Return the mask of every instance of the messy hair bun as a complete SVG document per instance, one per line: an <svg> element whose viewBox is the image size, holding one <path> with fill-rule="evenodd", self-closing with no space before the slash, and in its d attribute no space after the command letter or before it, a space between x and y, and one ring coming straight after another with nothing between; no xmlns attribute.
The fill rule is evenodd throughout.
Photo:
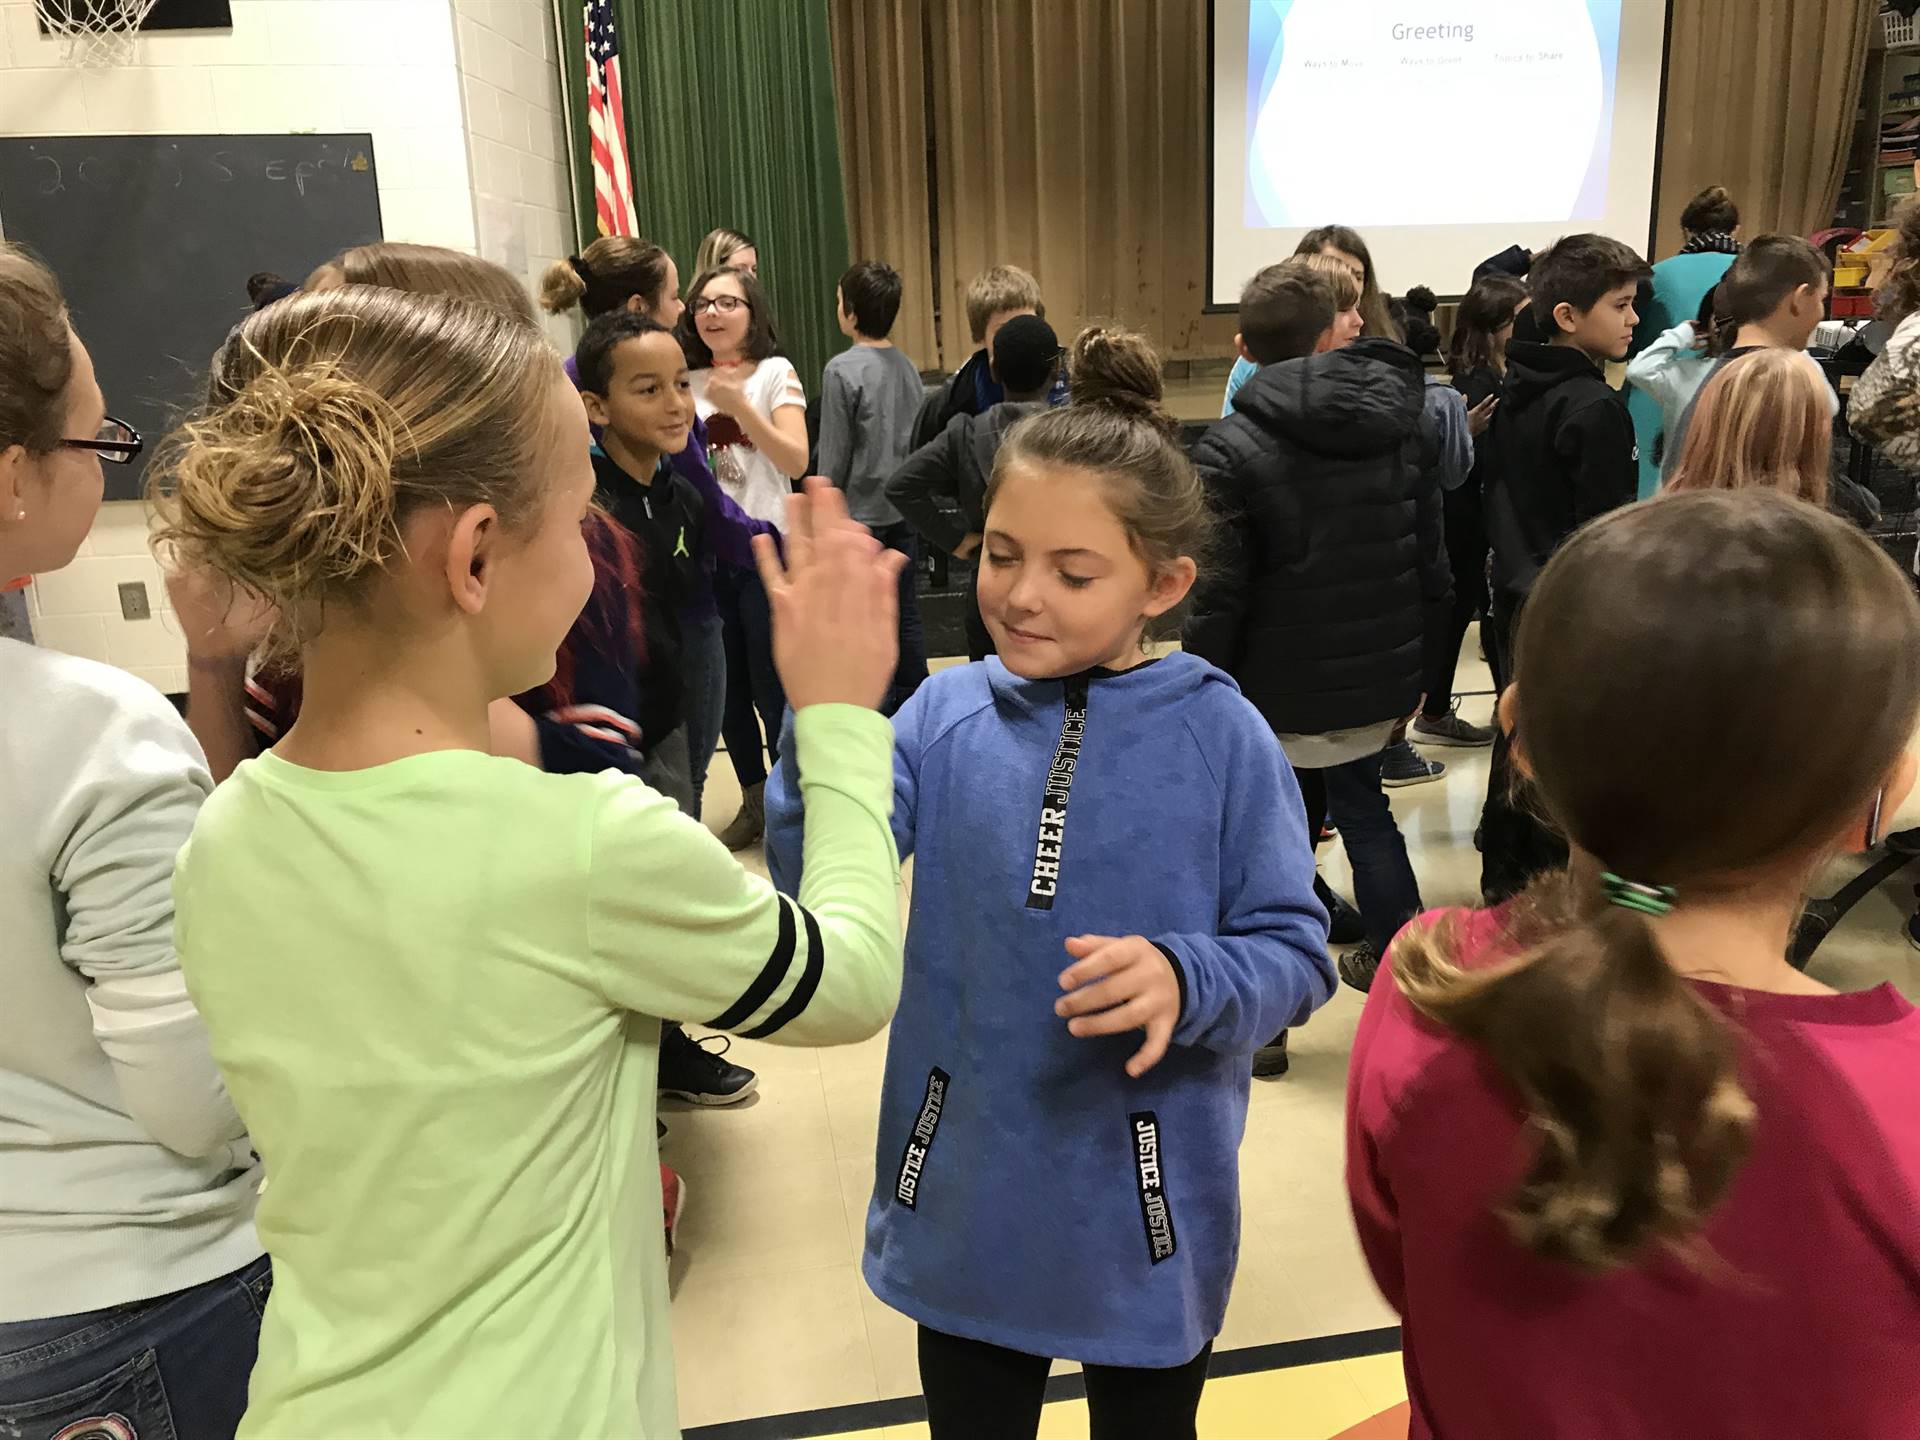
<svg viewBox="0 0 1920 1440"><path fill-rule="evenodd" d="M1080 332L1069 351L1070 404L1030 416L1011 428L997 453L987 496L988 510L1015 469L1071 468L1098 475L1112 512L1139 557L1156 570L1188 557L1202 576L1207 571L1215 533L1214 518L1198 474L1176 441L1177 422L1163 409L1159 361L1148 341L1134 331L1095 325ZM1164 615L1147 633L1176 633L1185 602Z"/></svg>
<svg viewBox="0 0 1920 1440"><path fill-rule="evenodd" d="M1074 405L1102 405L1135 419L1146 421L1170 436L1177 430L1177 423L1163 406L1164 391L1160 358L1144 335L1121 327L1096 324L1084 328L1073 341L1068 354L1069 395Z"/></svg>
<svg viewBox="0 0 1920 1440"><path fill-rule="evenodd" d="M328 601L357 602L401 550L404 526L416 509L491 504L510 528L528 520L538 501L525 479L538 431L546 423L547 393L562 379L557 360L536 329L488 304L351 285L290 298L248 318L216 358L208 408L169 439L150 477L160 522L154 541L187 566L210 569L275 605L281 617L280 641L297 647L313 632Z"/></svg>

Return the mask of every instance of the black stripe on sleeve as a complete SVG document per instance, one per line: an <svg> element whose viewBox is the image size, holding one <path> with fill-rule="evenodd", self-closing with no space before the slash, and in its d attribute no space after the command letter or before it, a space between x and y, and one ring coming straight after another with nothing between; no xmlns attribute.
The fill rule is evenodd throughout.
<svg viewBox="0 0 1920 1440"><path fill-rule="evenodd" d="M801 978L786 1002L762 1025L754 1030L742 1032L744 1038L760 1039L777 1032L805 1009L815 994L824 968L824 958L822 940L816 919L810 912L795 904L806 924L807 959Z"/></svg>
<svg viewBox="0 0 1920 1440"><path fill-rule="evenodd" d="M779 916L779 929L777 942L765 965L736 1003L710 1023L711 1028L729 1031L734 1030L765 1004L784 979L791 967L795 941L795 925L789 901L784 896L776 897Z"/></svg>

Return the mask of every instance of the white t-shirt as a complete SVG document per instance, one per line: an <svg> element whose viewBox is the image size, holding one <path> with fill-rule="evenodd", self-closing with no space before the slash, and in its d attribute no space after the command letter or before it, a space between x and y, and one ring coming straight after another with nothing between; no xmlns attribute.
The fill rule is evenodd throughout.
<svg viewBox="0 0 1920 1440"><path fill-rule="evenodd" d="M715 371L711 367L692 371L690 379L698 413L708 430L710 462L720 487L751 516L784 528L787 498L793 493L792 481L746 435L737 422L717 409L707 397L707 386ZM789 406L805 407L804 390L792 363L784 357L777 356L758 362L742 383L750 401L760 414L770 420L778 409Z"/></svg>

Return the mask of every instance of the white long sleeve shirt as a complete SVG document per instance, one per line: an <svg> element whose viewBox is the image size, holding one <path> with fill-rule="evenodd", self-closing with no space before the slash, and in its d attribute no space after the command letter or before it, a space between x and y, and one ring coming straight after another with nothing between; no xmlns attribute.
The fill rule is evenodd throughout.
<svg viewBox="0 0 1920 1440"><path fill-rule="evenodd" d="M211 785L200 750L180 718L154 689L115 668L0 638L0 1322L69 1315L169 1293L239 1269L262 1253L251 1222L260 1175L243 1127L225 1091L174 955L171 886L175 858Z"/></svg>

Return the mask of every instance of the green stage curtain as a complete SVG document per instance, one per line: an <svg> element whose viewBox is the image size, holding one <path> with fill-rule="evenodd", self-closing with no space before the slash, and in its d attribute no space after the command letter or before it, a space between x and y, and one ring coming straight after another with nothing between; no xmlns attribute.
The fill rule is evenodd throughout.
<svg viewBox="0 0 1920 1440"><path fill-rule="evenodd" d="M814 397L824 362L846 345L835 320L835 285L849 261L827 0L615 0L633 189L642 233L670 250L689 286L699 241L717 225L742 230L757 241L760 275L774 306L781 343ZM572 111L575 196L583 233L596 234L585 103L584 7L575 0L559 0L567 39L562 66Z"/></svg>

